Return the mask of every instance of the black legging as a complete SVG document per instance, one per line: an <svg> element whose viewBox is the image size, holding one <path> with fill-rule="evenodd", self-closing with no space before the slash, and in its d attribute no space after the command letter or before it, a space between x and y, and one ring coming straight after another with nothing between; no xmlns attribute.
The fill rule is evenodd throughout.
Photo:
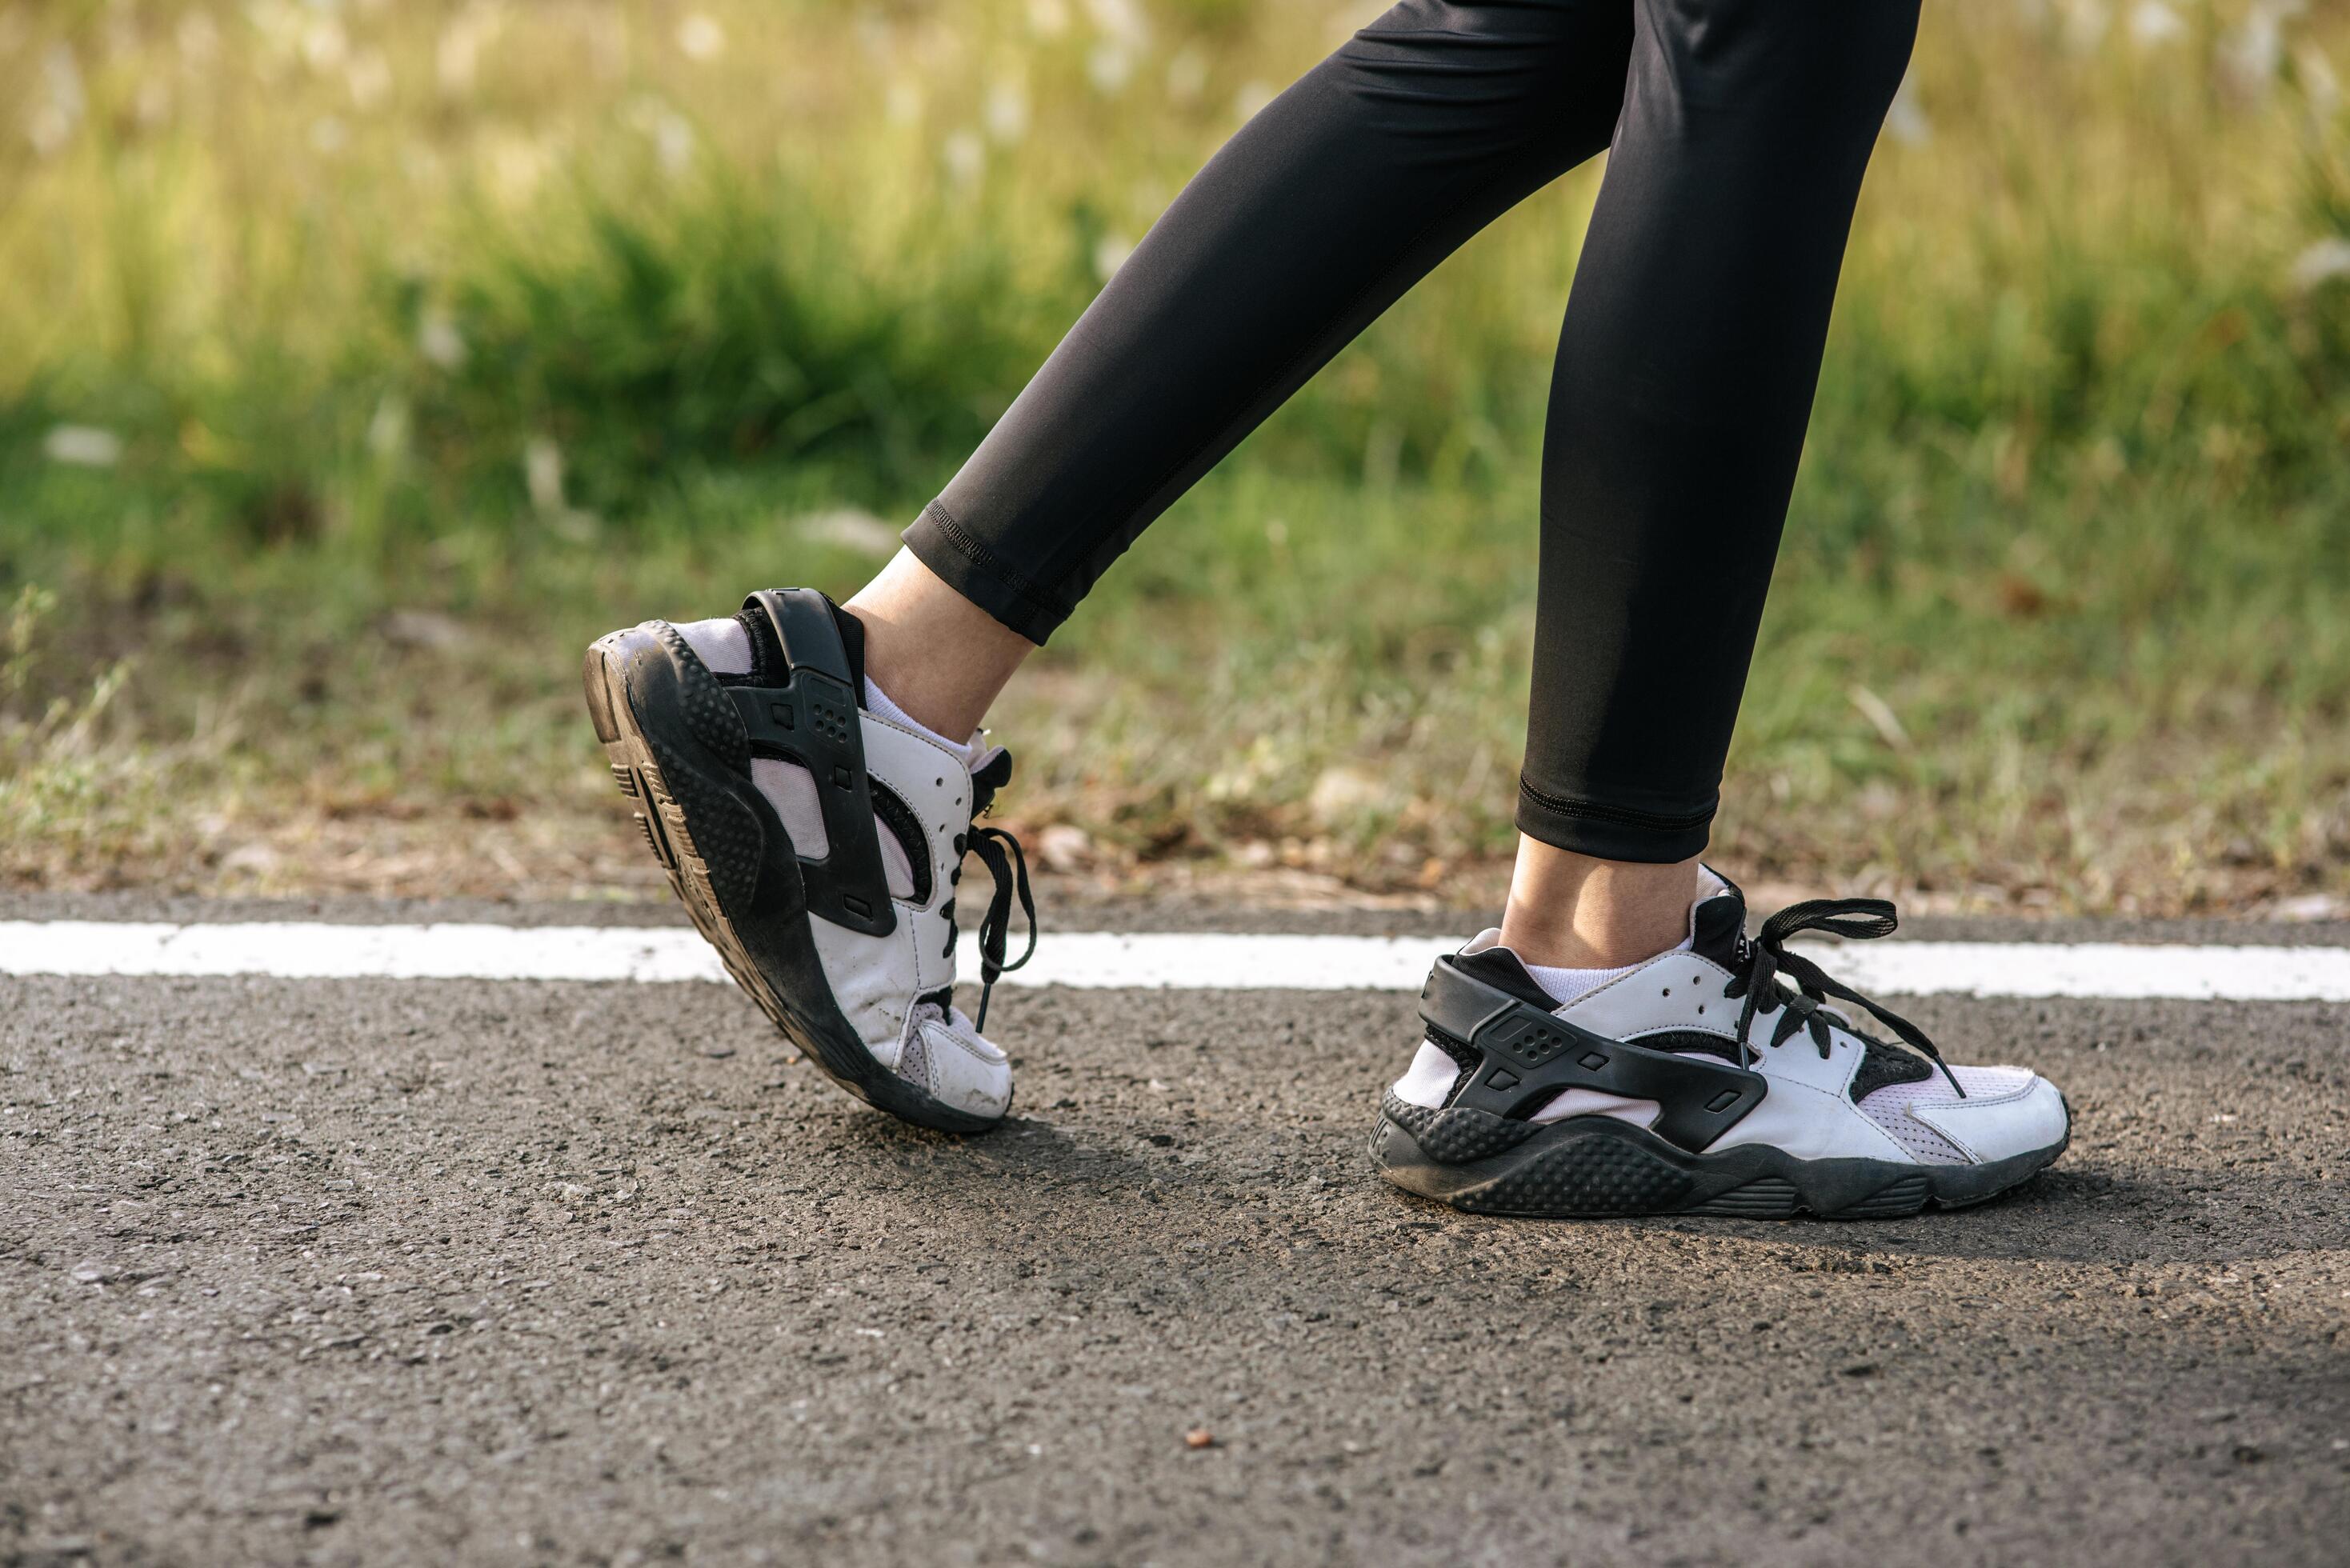
<svg viewBox="0 0 2350 1568"><path fill-rule="evenodd" d="M1546 432L1531 724L1516 819L1536 839L1609 859L1670 862L1702 851L1809 414L1837 274L1865 164L1915 39L1918 0L1404 0L1253 118L1181 193L905 541L928 567L1007 626L1040 644L1145 526L1436 262L1515 202L1600 151L1613 147L1565 312Z"/></svg>

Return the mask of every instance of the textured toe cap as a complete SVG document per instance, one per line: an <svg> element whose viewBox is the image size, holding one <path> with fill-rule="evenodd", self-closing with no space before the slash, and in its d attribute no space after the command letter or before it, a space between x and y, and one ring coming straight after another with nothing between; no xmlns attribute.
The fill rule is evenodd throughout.
<svg viewBox="0 0 2350 1568"><path fill-rule="evenodd" d="M1985 1094L1970 1083L1968 1099L1910 1106L1909 1114L1929 1126L1976 1163L1989 1163L2028 1153L2043 1151L2062 1144L2069 1133L2069 1113L2061 1094L2051 1082L2036 1075L2018 1072L2002 1075L1998 1091Z"/></svg>
<svg viewBox="0 0 2350 1568"><path fill-rule="evenodd" d="M991 1119L1001 1118L1007 1112L1013 1091L1008 1060L1001 1050L974 1031L945 1021L926 1021L915 1024L924 1047L924 1086L932 1097L954 1110Z"/></svg>

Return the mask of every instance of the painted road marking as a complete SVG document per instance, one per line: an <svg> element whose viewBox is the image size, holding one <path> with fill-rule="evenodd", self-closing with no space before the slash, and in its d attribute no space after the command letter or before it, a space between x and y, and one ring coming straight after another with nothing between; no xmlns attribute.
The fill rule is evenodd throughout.
<svg viewBox="0 0 2350 1568"><path fill-rule="evenodd" d="M296 979L399 979L665 982L724 981L719 961L692 930L677 928L515 928L490 924L163 923L40 921L0 923L0 975L253 976ZM1839 977L1866 992L1912 995L1954 993L2014 997L2350 1002L2350 948L2269 946L1899 941L1838 947L1834 959ZM1006 984L1225 990L1419 990L1432 955L1457 944L1440 939L1313 935L1048 932L1030 966L1003 977Z"/></svg>

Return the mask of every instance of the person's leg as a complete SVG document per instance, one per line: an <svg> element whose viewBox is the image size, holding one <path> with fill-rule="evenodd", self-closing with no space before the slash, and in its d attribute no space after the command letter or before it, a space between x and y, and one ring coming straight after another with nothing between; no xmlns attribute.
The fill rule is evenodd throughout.
<svg viewBox="0 0 2350 1568"><path fill-rule="evenodd" d="M2025 1068L1950 1065L1925 1033L1836 978L1792 940L1814 930L1853 940L1891 934L1895 909L1877 899L1815 900L1777 911L1750 937L1743 895L1692 862L1704 845L1814 389L1836 272L1863 168L1914 36L1916 0L1643 0L1624 113L1563 332L1545 481L1532 723L1518 815L1524 841L1507 923L1437 961L1420 994L1426 1039L1384 1096L1371 1152L1386 1180L1466 1211L1531 1216L1676 1214L1885 1218L1971 1205L2031 1178L2066 1148L2071 1118L2057 1087Z"/></svg>
<svg viewBox="0 0 2350 1568"><path fill-rule="evenodd" d="M1700 867L1695 857L1664 864L1607 859L1562 849L1522 833L1502 925L1502 941L1532 965L1578 970L1606 970L1638 962L1669 948L1686 934L1690 906L1698 892Z"/></svg>
<svg viewBox="0 0 2350 1568"><path fill-rule="evenodd" d="M849 1091L903 1118L950 1130L980 1131L1005 1116L1013 1091L1008 1057L982 1033L990 986L1007 969L1012 905L1030 903L1024 865L1010 835L980 820L1012 772L1010 755L971 732L1004 680L1143 526L1439 257L1516 200L1605 144L1622 97L1631 0L1458 5L1407 0L1252 121L1176 202L937 504L908 533L909 548L845 608L806 588L754 593L738 616L680 624L654 620L598 639L583 670L587 702L621 790L639 804L639 826L697 924L778 1027ZM976 1018L954 1006L957 898L968 854L995 884L978 932L981 989Z"/></svg>
<svg viewBox="0 0 2350 1568"><path fill-rule="evenodd" d="M978 730L990 706L1036 645L962 597L908 551L900 550L876 577L841 607L865 626L866 677L911 717L939 734L962 738ZM941 649L951 649L952 658L938 657Z"/></svg>
<svg viewBox="0 0 2350 1568"><path fill-rule="evenodd" d="M1545 455L1539 597L1529 738L1517 815L1523 843L1503 940L1534 963L1593 966L1630 963L1681 939L1803 441L1841 259L1864 169L1914 41L1918 0L1640 0L1624 109L1563 327Z"/></svg>
<svg viewBox="0 0 2350 1568"><path fill-rule="evenodd" d="M1605 148L1618 114L1631 35L1631 0L1504 0L1485 5L1406 0L1353 38L1238 131L1170 206L956 477L906 533L907 551L847 607L865 619L875 683L933 729L962 734L1030 647L1043 642L1139 533L1435 263L1526 194ZM975 604L1025 645L1005 642L964 613Z"/></svg>

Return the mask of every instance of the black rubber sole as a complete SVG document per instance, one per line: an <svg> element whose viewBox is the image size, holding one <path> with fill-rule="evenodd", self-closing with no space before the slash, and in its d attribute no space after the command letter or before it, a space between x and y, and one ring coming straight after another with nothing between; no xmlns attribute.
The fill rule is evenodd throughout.
<svg viewBox="0 0 2350 1568"><path fill-rule="evenodd" d="M587 652L582 676L587 705L619 789L635 802L638 828L701 933L717 951L728 971L785 1036L847 1092L901 1120L951 1133L982 1133L1000 1124L949 1106L879 1064L840 1011L822 969L788 836L750 777L749 738L727 692L672 628L656 621L600 638Z"/></svg>
<svg viewBox="0 0 2350 1568"><path fill-rule="evenodd" d="M1434 1111L1408 1105L1388 1093L1370 1148L1380 1176L1405 1189L1469 1213L1540 1218L1702 1215L1760 1219L1791 1218L1800 1212L1840 1220L1914 1216L1930 1205L1952 1210L1980 1203L2024 1181L2058 1158L2070 1141L1981 1166L1935 1166L1864 1159L1805 1160L1766 1147L1745 1146L1710 1154L1690 1154L1645 1130L1608 1116L1580 1116L1544 1125L1511 1121L1475 1111Z"/></svg>

